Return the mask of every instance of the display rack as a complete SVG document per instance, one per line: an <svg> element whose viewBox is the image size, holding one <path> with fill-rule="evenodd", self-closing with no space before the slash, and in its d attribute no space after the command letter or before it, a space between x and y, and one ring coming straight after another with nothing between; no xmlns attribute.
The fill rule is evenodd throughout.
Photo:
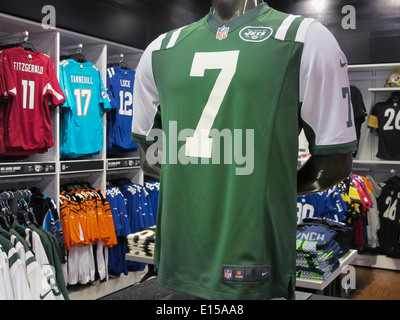
<svg viewBox="0 0 400 320"><path fill-rule="evenodd" d="M390 97L390 96L393 91L400 91L400 88L385 87L385 84L388 77L392 70L400 68L400 62L398 63L366 64L356 65L349 65L349 76L350 84L356 86L361 92L368 115L373 105L374 105L378 102L383 101ZM372 133L365 123L361 126L361 136L357 156L354 160L354 167L370 167L371 172L379 166L386 166L379 169L387 168L394 165L400 165L400 162L387 161L379 159L376 156L378 145L378 137Z"/></svg>
<svg viewBox="0 0 400 320"><path fill-rule="evenodd" d="M33 186L39 188L43 193L55 199L55 204L59 204L60 188L62 184L85 179L95 188L106 189L106 182L109 177L113 178L120 176L131 179L132 182L143 184L143 174L140 168L140 158L138 150L123 154L117 159L107 157L106 146L106 115L103 116L104 133L103 150L93 157L76 160L60 160L60 108L55 108L50 111L54 144L46 153L33 155L24 160L14 161L0 161L0 184L2 190L13 190L28 189ZM100 71L103 83L106 84L107 62L116 55L121 55L130 68L135 69L141 57L143 50L59 28L51 29L46 29L39 23L0 13L0 44L16 43L29 42L33 44L35 49L44 53L51 59L55 67L57 76L59 77L59 62L62 54L81 53L85 55L86 59L96 65ZM140 281L142 273L135 274L89 286L84 290L75 291L71 293L72 299L95 299Z"/></svg>
<svg viewBox="0 0 400 320"><path fill-rule="evenodd" d="M105 138L103 142L103 150L95 156L76 160L60 160L59 143L60 121L60 109L51 110L51 115L54 144L45 154L32 155L28 159L19 161L0 161L0 181L3 189L14 189L27 188L34 183L40 187L42 192L58 200L61 184L84 175L87 180L95 187L105 190L108 173L116 176L120 170L121 175L131 178L136 182L142 183L143 179L140 169L140 159L138 151L127 153L117 159L107 159ZM143 51L138 49L108 41L58 28L54 29L45 29L38 23L0 13L0 44L25 42L29 39L36 49L48 55L56 68L57 76L59 72L58 67L62 54L81 53L99 68L104 83L106 83L107 62L117 56L122 56L124 60L131 68L135 69ZM106 137L106 115L103 116L104 136ZM27 175L31 179L26 179Z"/></svg>
<svg viewBox="0 0 400 320"><path fill-rule="evenodd" d="M400 68L400 62L396 63L349 65L349 76L350 84L354 85L361 91L368 115L369 115L372 107L378 102L387 100L393 92L400 91L400 87L385 87L386 81L393 70ZM358 153L353 162L353 172L364 176L369 175L373 177L378 182L387 180L390 176L400 173L400 161L388 161L377 158L376 155L378 148L378 137L368 128L365 122L361 128L361 136ZM382 255L376 255L363 253L358 255L352 264L354 265L395 270L400 270L400 260Z"/></svg>

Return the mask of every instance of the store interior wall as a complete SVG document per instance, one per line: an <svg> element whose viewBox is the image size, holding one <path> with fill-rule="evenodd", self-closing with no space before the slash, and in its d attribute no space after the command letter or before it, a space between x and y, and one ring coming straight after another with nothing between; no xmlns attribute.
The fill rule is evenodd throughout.
<svg viewBox="0 0 400 320"><path fill-rule="evenodd" d="M211 4L211 0L87 0L19 0L17 1L0 1L0 12L9 14L35 21L41 22L44 16L41 9L46 5L53 5L56 10L56 26L65 29L70 30L138 48L143 49L160 34L170 30L196 21L208 13ZM267 0L266 2L273 8L287 13L298 14L317 19L325 25L336 37L350 64L395 62L399 62L400 42L400 0ZM343 28L343 21L349 15L342 12L344 6L352 6L355 11L355 29L349 29Z"/></svg>
<svg viewBox="0 0 400 320"><path fill-rule="evenodd" d="M54 6L56 14L56 27L80 33L142 49L160 34L198 20L209 12L210 1L192 0L86 0L26 0L8 1L2 0L0 4L0 12L42 23L42 19L47 15L42 13L42 8L47 5Z"/></svg>
<svg viewBox="0 0 400 320"><path fill-rule="evenodd" d="M278 0L267 0L270 6L278 10L295 14L303 15L307 17L316 19L326 26L334 35L338 41L350 64L375 63L383 63L396 62L400 61L400 0L286 0L282 1ZM351 18L350 12L346 10L345 6L353 6L355 15L354 18L354 29L351 28L347 29L348 23L348 18Z"/></svg>

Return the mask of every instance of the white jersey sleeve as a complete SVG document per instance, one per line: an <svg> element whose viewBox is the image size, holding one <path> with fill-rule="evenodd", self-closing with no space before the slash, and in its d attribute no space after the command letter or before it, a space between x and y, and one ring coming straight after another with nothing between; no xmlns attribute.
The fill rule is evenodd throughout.
<svg viewBox="0 0 400 320"><path fill-rule="evenodd" d="M142 56L136 70L134 91L133 98L133 107L132 134L138 137L147 137L152 129L159 104L159 96L153 75L152 64L152 55L154 50L158 50L161 46L162 41L165 37L165 33L156 39L147 47Z"/></svg>
<svg viewBox="0 0 400 320"><path fill-rule="evenodd" d="M15 248L11 248L8 252L8 257L10 277L14 295L15 300L32 300L32 297L28 282L27 283L26 274L24 268L24 264L20 258Z"/></svg>
<svg viewBox="0 0 400 320"><path fill-rule="evenodd" d="M356 136L350 96L350 91L347 70L347 60L331 32L319 22L315 21L309 27L305 40L300 68L300 90L301 116L302 124L310 146L310 153L314 155L322 155L352 152L356 143Z"/></svg>
<svg viewBox="0 0 400 320"><path fill-rule="evenodd" d="M10 273L8 267L8 258L6 253L0 243L0 284L1 282L0 289L0 300L15 300L12 286Z"/></svg>

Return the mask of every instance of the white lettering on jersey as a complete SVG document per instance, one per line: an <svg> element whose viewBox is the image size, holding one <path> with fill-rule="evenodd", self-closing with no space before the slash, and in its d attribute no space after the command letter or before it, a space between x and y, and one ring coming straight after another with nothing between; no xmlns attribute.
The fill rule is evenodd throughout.
<svg viewBox="0 0 400 320"><path fill-rule="evenodd" d="M89 84L93 84L93 82L92 77L88 76L72 75L71 76L71 82L76 83Z"/></svg>
<svg viewBox="0 0 400 320"><path fill-rule="evenodd" d="M298 239L302 240L311 241L324 241L325 239L325 235L320 233L314 232L309 232L307 233L302 233L298 235Z"/></svg>
<svg viewBox="0 0 400 320"><path fill-rule="evenodd" d="M27 72L32 73L43 74L43 66L39 66L37 65L19 62L14 62L14 70L19 71Z"/></svg>
<svg viewBox="0 0 400 320"><path fill-rule="evenodd" d="M131 86L131 80L121 79L120 78L120 83L121 87L126 87L130 88Z"/></svg>

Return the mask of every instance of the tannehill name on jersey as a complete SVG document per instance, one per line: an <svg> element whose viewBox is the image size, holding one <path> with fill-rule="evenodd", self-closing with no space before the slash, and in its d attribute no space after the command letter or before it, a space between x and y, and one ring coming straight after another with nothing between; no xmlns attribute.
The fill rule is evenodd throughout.
<svg viewBox="0 0 400 320"><path fill-rule="evenodd" d="M93 84L93 82L92 77L88 76L76 75L70 75L71 79L71 82L75 83L92 84Z"/></svg>
<svg viewBox="0 0 400 320"><path fill-rule="evenodd" d="M19 71L28 72L32 73L43 74L43 66L40 66L32 64L20 62L14 62L14 70Z"/></svg>

